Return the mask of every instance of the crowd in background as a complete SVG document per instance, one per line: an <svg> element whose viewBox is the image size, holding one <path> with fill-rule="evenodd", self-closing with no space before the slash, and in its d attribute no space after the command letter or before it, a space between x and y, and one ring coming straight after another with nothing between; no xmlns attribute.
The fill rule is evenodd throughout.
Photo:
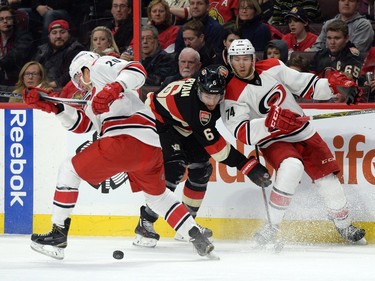
<svg viewBox="0 0 375 281"><path fill-rule="evenodd" d="M258 60L276 57L290 67L298 71L311 72L324 76L324 71L328 66L344 73L368 91L362 101L372 101L375 90L375 83L374 10L374 1L364 0L306 0L302 1L264 0L153 0L142 1L141 62L149 74L144 86L154 90L162 87L175 80L194 76L199 68L216 63L227 65L226 50L234 39L245 38L251 41L256 51ZM61 97L82 98L83 94L70 82L69 65L76 54L83 50L89 50L102 55L109 55L128 60L134 60L133 45L133 0L89 0L77 1L69 0L59 1L9 0L0 2L0 85L4 88L20 93L24 88L32 86L60 92ZM334 14L327 16L328 1L332 4ZM10 102L20 101L11 98ZM325 9L321 8L323 2Z"/></svg>

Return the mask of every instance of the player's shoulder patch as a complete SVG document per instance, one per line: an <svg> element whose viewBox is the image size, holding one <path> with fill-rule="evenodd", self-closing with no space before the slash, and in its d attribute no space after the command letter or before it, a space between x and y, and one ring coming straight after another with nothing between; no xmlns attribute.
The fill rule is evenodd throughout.
<svg viewBox="0 0 375 281"><path fill-rule="evenodd" d="M360 51L356 48L355 47L351 47L350 49L349 47L350 52L355 56L359 56L360 55Z"/></svg>

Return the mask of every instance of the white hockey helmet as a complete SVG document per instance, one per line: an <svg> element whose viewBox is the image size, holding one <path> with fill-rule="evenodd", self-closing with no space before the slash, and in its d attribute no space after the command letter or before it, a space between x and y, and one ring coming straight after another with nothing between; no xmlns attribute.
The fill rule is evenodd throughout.
<svg viewBox="0 0 375 281"><path fill-rule="evenodd" d="M90 69L94 61L98 59L100 55L96 53L87 51L81 51L74 57L70 65L69 69L69 73L72 81L75 86L79 89L79 81L91 88L91 82L86 83L88 82L83 81L82 75L82 70L85 66L86 67Z"/></svg>
<svg viewBox="0 0 375 281"><path fill-rule="evenodd" d="M252 58L253 63L249 72L247 76L245 77L240 77L244 79L248 78L253 75L255 69L256 53L255 49L251 43L248 39L237 39L233 41L228 49L228 53L227 58L228 62L232 69L235 75L240 76L238 75L232 65L232 61L231 61L233 56L244 56L248 55Z"/></svg>

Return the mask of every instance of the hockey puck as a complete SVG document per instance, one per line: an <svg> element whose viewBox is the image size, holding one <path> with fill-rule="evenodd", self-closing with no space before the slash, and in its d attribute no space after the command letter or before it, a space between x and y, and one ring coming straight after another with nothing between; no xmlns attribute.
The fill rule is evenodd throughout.
<svg viewBox="0 0 375 281"><path fill-rule="evenodd" d="M117 250L113 252L113 256L114 258L119 260L122 259L123 259L124 255L124 253L122 251L118 250Z"/></svg>

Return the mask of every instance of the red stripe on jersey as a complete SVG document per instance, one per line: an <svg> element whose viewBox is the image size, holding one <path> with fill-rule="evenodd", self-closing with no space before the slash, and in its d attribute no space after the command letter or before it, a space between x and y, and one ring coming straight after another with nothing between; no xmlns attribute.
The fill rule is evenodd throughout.
<svg viewBox="0 0 375 281"><path fill-rule="evenodd" d="M79 193L77 189L65 190L57 190L56 188L54 196L54 202L56 202L64 205L67 204L75 204L77 201L78 195Z"/></svg>
<svg viewBox="0 0 375 281"><path fill-rule="evenodd" d="M249 129L249 121L245 121L247 122L240 123L242 124L239 126L235 137L243 143L248 144L250 144L250 139L248 139L249 134L250 136Z"/></svg>
<svg viewBox="0 0 375 281"><path fill-rule="evenodd" d="M143 73L143 74L146 78L147 74L147 72L141 63L134 61L130 62L128 62L130 63L126 65L122 70L128 69L126 70L132 70L137 71Z"/></svg>
<svg viewBox="0 0 375 281"><path fill-rule="evenodd" d="M242 92L247 85L248 84L234 76L229 82L227 85L226 89L225 98L226 100L230 100L237 101L240 96L241 96Z"/></svg>
<svg viewBox="0 0 375 281"><path fill-rule="evenodd" d="M171 211L165 219L168 223L170 225L174 228L179 225L180 222L187 216L189 216L189 213L186 207L181 203L180 203Z"/></svg>
<svg viewBox="0 0 375 281"><path fill-rule="evenodd" d="M79 117L77 121L79 121L79 123L74 127L70 128L71 131L75 133L85 133L89 131L92 123L91 121L84 112L80 109L76 111Z"/></svg>
<svg viewBox="0 0 375 281"><path fill-rule="evenodd" d="M290 205L292 198L292 196L288 196L284 194L281 194L274 191L276 190L272 190L270 197L270 201L271 201L273 205L280 207L286 207Z"/></svg>
<svg viewBox="0 0 375 281"><path fill-rule="evenodd" d="M107 130L112 129L116 129L116 127L120 127L122 128L128 126L147 127L151 127L155 128L155 123L150 120L139 114L135 114L128 118L114 119L105 120L103 123L102 130L102 134L104 134Z"/></svg>
<svg viewBox="0 0 375 281"><path fill-rule="evenodd" d="M195 191L186 187L185 187L183 191L184 195L189 198L195 200L202 200L204 198L205 194L206 191Z"/></svg>
<svg viewBox="0 0 375 281"><path fill-rule="evenodd" d="M205 147L206 151L211 155L215 154L222 151L222 150L226 148L227 143L223 137L221 135L220 138L213 144Z"/></svg>
<svg viewBox="0 0 375 281"><path fill-rule="evenodd" d="M176 117L180 120L184 120L184 119L179 111L178 106L176 104L176 100L174 96L172 95L168 95L166 98L166 102L167 108L165 108L170 114ZM165 106L162 104L161 104L161 105Z"/></svg>
<svg viewBox="0 0 375 281"><path fill-rule="evenodd" d="M278 59L272 58L271 59L267 59L256 62L255 67L256 71L259 75L264 71L265 71L273 67L280 65L280 61Z"/></svg>

